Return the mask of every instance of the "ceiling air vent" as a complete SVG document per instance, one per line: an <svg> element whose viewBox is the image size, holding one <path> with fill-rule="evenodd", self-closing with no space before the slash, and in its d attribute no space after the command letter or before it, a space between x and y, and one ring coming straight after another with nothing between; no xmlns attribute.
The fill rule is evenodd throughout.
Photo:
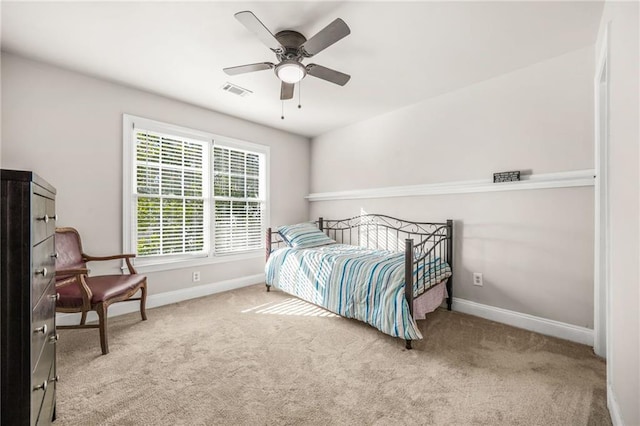
<svg viewBox="0 0 640 426"><path fill-rule="evenodd" d="M243 88L228 82L226 82L222 87L222 89L233 94L244 97L249 95L253 93L252 91Z"/></svg>

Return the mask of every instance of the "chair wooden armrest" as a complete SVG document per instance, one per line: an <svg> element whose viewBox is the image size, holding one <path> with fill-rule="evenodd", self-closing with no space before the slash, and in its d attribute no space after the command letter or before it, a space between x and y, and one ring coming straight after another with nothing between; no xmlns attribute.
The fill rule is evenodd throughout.
<svg viewBox="0 0 640 426"><path fill-rule="evenodd" d="M101 261L112 260L121 259L134 258L137 256L134 254L122 254L107 256L91 256L83 253L82 255L84 260L89 261Z"/></svg>
<svg viewBox="0 0 640 426"><path fill-rule="evenodd" d="M106 261L111 260L124 259L127 265L130 274L136 274L137 272L133 266L130 260L131 259L136 257L136 254L122 254L107 256L92 256L82 253L83 260L86 262L91 261Z"/></svg>
<svg viewBox="0 0 640 426"><path fill-rule="evenodd" d="M76 269L56 270L56 276L58 277L70 275L88 275L88 274L90 270L86 268L78 268Z"/></svg>
<svg viewBox="0 0 640 426"><path fill-rule="evenodd" d="M83 299L83 310L85 311L89 310L91 306L90 303L92 296L92 292L86 283L84 277L87 276L90 270L86 268L76 268L72 269L62 269L56 270L56 288L63 286L76 284L79 288Z"/></svg>

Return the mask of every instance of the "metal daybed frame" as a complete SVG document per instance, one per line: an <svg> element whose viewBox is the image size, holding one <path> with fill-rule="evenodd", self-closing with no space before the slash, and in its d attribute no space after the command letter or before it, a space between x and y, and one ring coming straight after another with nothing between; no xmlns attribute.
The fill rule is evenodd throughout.
<svg viewBox="0 0 640 426"><path fill-rule="evenodd" d="M404 239L405 267L405 283L412 282L411 286L405 285L405 296L410 312L413 318L413 303L416 298L435 287L438 283L427 286L429 275L421 279L412 272L416 270L430 270L430 274L437 273L432 269L426 268L426 264L431 259L438 257L447 262L453 272L454 268L453 237L453 220L448 220L444 223L420 222L413 222L378 214L366 214L350 218L338 220L328 220L321 217L315 223L325 234L339 243L354 245L383 250L400 251L403 247L398 247ZM274 249L286 244L278 232L268 228L266 234L266 261ZM447 309L451 311L453 292L453 273L447 280L446 284L447 294ZM411 350L411 340L406 340L406 348ZM271 286L267 285L268 292ZM417 287L417 291L411 291Z"/></svg>

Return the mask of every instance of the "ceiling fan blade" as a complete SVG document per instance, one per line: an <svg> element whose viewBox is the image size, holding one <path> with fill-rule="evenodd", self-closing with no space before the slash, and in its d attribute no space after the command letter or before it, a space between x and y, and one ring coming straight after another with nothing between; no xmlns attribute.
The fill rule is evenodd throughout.
<svg viewBox="0 0 640 426"><path fill-rule="evenodd" d="M245 65L225 68L223 70L226 74L231 75L236 75L246 73L271 69L274 67L274 64L269 62L264 62L262 63L249 64Z"/></svg>
<svg viewBox="0 0 640 426"><path fill-rule="evenodd" d="M351 76L347 74L327 68L323 66L315 64L309 64L306 68L308 74L321 79L343 86L350 80Z"/></svg>
<svg viewBox="0 0 640 426"><path fill-rule="evenodd" d="M282 82L281 87L281 92L280 99L283 100L293 99L294 89L295 84L285 83L287 82Z"/></svg>
<svg viewBox="0 0 640 426"><path fill-rule="evenodd" d="M249 11L242 11L235 14L236 19L252 32L269 48L276 53L285 51L283 47L275 37L253 13Z"/></svg>
<svg viewBox="0 0 640 426"><path fill-rule="evenodd" d="M350 29L342 19L338 18L323 29L300 46L300 48L304 56L310 57L318 53L350 34Z"/></svg>

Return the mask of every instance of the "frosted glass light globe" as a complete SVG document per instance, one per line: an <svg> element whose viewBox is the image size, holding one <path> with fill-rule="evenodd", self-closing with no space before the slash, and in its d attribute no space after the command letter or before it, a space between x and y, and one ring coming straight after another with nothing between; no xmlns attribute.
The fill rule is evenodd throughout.
<svg viewBox="0 0 640 426"><path fill-rule="evenodd" d="M276 74L282 81L286 83L293 84L297 83L305 77L306 73L306 69L299 63L295 61L288 62L284 62L278 65L275 70Z"/></svg>

